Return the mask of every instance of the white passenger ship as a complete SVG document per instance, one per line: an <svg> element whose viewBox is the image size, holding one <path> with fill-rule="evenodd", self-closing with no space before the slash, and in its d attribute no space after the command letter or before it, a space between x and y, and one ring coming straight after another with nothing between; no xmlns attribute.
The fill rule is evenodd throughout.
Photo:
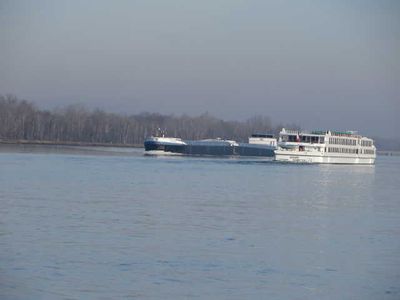
<svg viewBox="0 0 400 300"><path fill-rule="evenodd" d="M283 128L279 136L278 147L275 151L275 160L283 162L316 163L343 164L374 164L376 156L376 149L372 139L359 135L355 132L351 131L344 132L334 131L315 131L309 132L290 130Z"/></svg>

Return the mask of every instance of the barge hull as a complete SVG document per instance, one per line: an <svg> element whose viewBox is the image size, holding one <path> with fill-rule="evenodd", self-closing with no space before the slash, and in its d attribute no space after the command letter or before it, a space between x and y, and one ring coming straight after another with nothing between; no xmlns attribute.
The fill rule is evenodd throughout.
<svg viewBox="0 0 400 300"><path fill-rule="evenodd" d="M165 152L176 153L187 155L224 156L247 156L270 157L274 157L274 148L266 146L241 143L237 145L197 145L193 144L179 145L171 145L153 142L145 142L145 151L152 151L153 153L157 153L153 151L161 152Z"/></svg>

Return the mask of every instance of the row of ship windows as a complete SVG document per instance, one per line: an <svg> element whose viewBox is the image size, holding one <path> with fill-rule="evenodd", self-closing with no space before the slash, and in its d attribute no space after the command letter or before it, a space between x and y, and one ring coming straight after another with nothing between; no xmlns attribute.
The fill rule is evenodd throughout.
<svg viewBox="0 0 400 300"><path fill-rule="evenodd" d="M328 147L328 152L343 153L352 153L356 154L358 153L358 149L339 148L333 147Z"/></svg>
<svg viewBox="0 0 400 300"><path fill-rule="evenodd" d="M368 147L372 146L372 141L361 141L361 146L370 146Z"/></svg>
<svg viewBox="0 0 400 300"><path fill-rule="evenodd" d="M280 139L284 142L295 142L314 143L324 143L324 137L312 136L303 136L289 135L285 135Z"/></svg>
<svg viewBox="0 0 400 300"><path fill-rule="evenodd" d="M326 152L341 153L347 153L358 154L358 149L341 148L333 147L328 147L327 149L328 151ZM374 150L366 149L361 149L360 152L360 154L374 154Z"/></svg>
<svg viewBox="0 0 400 300"><path fill-rule="evenodd" d="M332 144L349 145L357 145L356 140L351 139L335 138L329 138L329 143Z"/></svg>
<svg viewBox="0 0 400 300"><path fill-rule="evenodd" d="M361 151L365 154L374 154L374 150L366 149L362 150Z"/></svg>
<svg viewBox="0 0 400 300"><path fill-rule="evenodd" d="M280 139L284 142L296 142L315 143L324 143L324 137L312 136L304 136L286 135L288 136L284 136ZM341 145L352 146L357 146L357 140L355 139L339 138L330 137L332 138L329 138L329 144ZM372 141L366 140L361 140L361 146L370 147L373 145Z"/></svg>

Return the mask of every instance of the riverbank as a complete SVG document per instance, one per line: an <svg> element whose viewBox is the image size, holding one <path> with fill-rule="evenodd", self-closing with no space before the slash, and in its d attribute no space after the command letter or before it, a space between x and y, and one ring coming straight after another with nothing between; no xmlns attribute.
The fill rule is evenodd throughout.
<svg viewBox="0 0 400 300"><path fill-rule="evenodd" d="M133 148L143 148L143 144L126 144L104 143L95 143L83 142L61 141L52 141L30 140L1 140L0 138L0 144L23 145L43 145L66 146L89 146L110 147Z"/></svg>
<svg viewBox="0 0 400 300"><path fill-rule="evenodd" d="M400 151L388 151L382 150L384 151L377 151L378 156L379 155L390 156L400 156Z"/></svg>
<svg viewBox="0 0 400 300"><path fill-rule="evenodd" d="M12 140L0 139L0 144L17 145L40 145L61 146L65 146L98 147L108 147L131 148L143 148L143 144L126 144L104 143L95 143L83 142L61 141L52 141L30 140ZM378 150L376 155L385 156L400 156L400 151L396 151Z"/></svg>

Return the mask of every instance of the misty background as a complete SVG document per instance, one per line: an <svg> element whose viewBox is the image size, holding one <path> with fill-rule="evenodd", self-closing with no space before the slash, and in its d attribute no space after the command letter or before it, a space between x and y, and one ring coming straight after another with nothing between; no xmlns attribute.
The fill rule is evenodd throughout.
<svg viewBox="0 0 400 300"><path fill-rule="evenodd" d="M100 108L109 112L132 115L146 111L154 113L198 116L205 112L228 121L244 121L255 115L269 116L274 124L293 123L307 129L357 130L364 135L400 139L400 1L238 1L232 0L172 1L16 1L0 0L0 94L13 94L33 102L42 109L53 109L79 103L90 109Z"/></svg>

